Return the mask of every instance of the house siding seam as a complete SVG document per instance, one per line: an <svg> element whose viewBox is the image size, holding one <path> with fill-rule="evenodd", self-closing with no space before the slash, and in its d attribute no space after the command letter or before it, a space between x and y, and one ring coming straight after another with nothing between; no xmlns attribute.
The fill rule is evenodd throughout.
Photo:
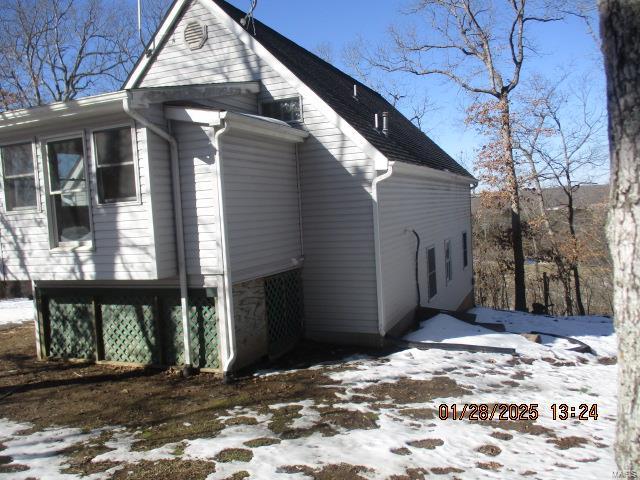
<svg viewBox="0 0 640 480"><path fill-rule="evenodd" d="M136 130L139 183L141 201L127 204L97 205L96 178L90 133L92 129L110 125L131 124L130 119L124 115L114 115L96 119L65 123L64 127L57 125L43 127L38 130L36 162L38 172L37 176L41 211L20 213L6 212L2 201L2 222L3 234L0 239L2 243L3 261L7 280L145 280L155 278L156 272L153 234L148 213L149 192L148 171L146 159L147 151L144 132L140 129ZM58 252L52 253L50 249L46 199L44 187L45 179L41 143L49 137L79 133L84 132L86 151L86 172L91 206L94 246L93 251ZM25 136L16 135L12 137L4 136L0 139L0 144L8 144L26 140Z"/></svg>
<svg viewBox="0 0 640 480"><path fill-rule="evenodd" d="M335 332L378 334L371 183L375 175L374 162L330 121L307 99L303 97L304 126L311 135L299 148L303 222L303 237L305 260L303 274L305 301L305 321L307 336ZM259 99L283 98L296 96L300 93L247 47L203 6L196 1L185 11L139 83L143 87L246 81L261 81L263 88ZM182 32L186 22L198 20L206 24L209 30L209 39L200 50L190 51L183 43Z"/></svg>
<svg viewBox="0 0 640 480"><path fill-rule="evenodd" d="M462 248L462 232L466 231L470 243L471 223L469 208L470 194L468 185L412 176L396 172L392 177L379 184L378 189L384 308L384 330L388 331L418 305L415 278L415 267L416 239L411 230L416 230L420 237L419 264L419 275L422 306L455 310L460 305L472 288L472 275L471 258L467 267L463 269ZM428 299L428 288L426 251L429 246L435 246L437 273L437 295L432 299ZM453 279L448 285L445 280L444 243L446 239L451 239L451 248Z"/></svg>

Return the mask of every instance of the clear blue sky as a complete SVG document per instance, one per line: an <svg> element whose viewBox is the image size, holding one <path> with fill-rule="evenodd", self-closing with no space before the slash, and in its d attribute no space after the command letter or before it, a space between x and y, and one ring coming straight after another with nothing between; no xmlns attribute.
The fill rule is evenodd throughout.
<svg viewBox="0 0 640 480"><path fill-rule="evenodd" d="M321 44L330 44L334 53L335 63L341 68L340 53L347 44L361 37L368 45L378 45L386 40L388 27L393 24L404 25L408 18L399 11L411 4L411 0L317 0L313 1L289 0L259 0L256 17L307 49L314 51ZM535 73L550 77L569 72L579 77L588 74L592 83L596 100L604 109L605 103L605 81L597 45L584 23L576 18L567 21L536 26L532 36L538 54L529 56L524 68L525 77ZM476 134L464 125L464 108L469 100L468 95L452 84L436 77L415 77L408 80L409 87L426 93L437 108L427 119L424 126L430 136L455 158L470 166L476 150L481 144ZM247 10L250 0L230 0L238 9Z"/></svg>

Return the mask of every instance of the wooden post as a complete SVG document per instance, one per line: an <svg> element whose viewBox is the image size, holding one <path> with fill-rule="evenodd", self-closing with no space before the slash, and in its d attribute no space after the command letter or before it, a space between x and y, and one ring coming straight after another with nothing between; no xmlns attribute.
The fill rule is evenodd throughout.
<svg viewBox="0 0 640 480"><path fill-rule="evenodd" d="M96 344L95 347L96 361L105 360L104 346L103 329L102 315L99 301L97 296L92 296L93 317L94 325L94 336Z"/></svg>
<svg viewBox="0 0 640 480"><path fill-rule="evenodd" d="M156 325L157 338L158 346L158 361L161 366L167 366L166 355L165 351L166 347L165 343L164 326L165 324L163 316L163 310L161 307L160 296L156 293L153 297L153 314Z"/></svg>

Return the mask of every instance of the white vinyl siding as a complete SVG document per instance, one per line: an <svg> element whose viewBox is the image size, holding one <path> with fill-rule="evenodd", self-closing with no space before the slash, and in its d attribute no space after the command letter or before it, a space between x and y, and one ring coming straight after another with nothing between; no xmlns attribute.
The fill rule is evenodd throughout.
<svg viewBox="0 0 640 480"><path fill-rule="evenodd" d="M300 242L300 220L295 147L291 144L271 141L262 137L229 135L222 137L223 177L225 197L225 212L227 233L229 244L231 274L233 284L279 272L294 267L292 259L298 259L302 254Z"/></svg>
<svg viewBox="0 0 640 480"><path fill-rule="evenodd" d="M214 154L209 135L212 128L189 123L173 122L173 130L179 145L180 177L187 270L191 284L202 283L205 276L222 273L218 194L217 183L217 171Z"/></svg>
<svg viewBox="0 0 640 480"><path fill-rule="evenodd" d="M93 249L85 250L51 252L47 215L48 206L45 202L42 139L84 131L85 142L90 142L89 130L110 125L131 122L125 115L114 115L97 119L86 119L79 122L67 121L64 126L56 125L41 127L38 131L36 164L38 171L40 203L44 206L42 210L6 215L2 206L0 240L5 280L146 280L156 278L155 248L151 218L148 209L149 199L148 172L146 156L146 145L140 144L140 138L145 138L144 130L137 129L139 165L140 202L124 205L98 205L95 187L95 172L92 158L87 159L87 175L90 192L93 235ZM3 144L19 138L17 133L15 139L0 138ZM87 155L91 156L91 148L87 148Z"/></svg>
<svg viewBox="0 0 640 480"><path fill-rule="evenodd" d="M456 310L472 289L471 269L463 269L461 255L451 255L452 280L446 283L445 250L445 240L451 237L452 232L470 231L469 188L466 184L403 172L401 164L396 163L393 176L379 184L378 196L380 212L380 231L385 329L387 331L416 307L415 270L416 237L406 232L415 229L419 235L422 247L419 252L419 274L422 306ZM429 299L429 289L427 252L430 246L435 247L437 295Z"/></svg>
<svg viewBox="0 0 640 480"><path fill-rule="evenodd" d="M373 161L307 100L302 97L304 127L311 135L299 148L302 200L304 259L303 276L306 330L308 336L325 338L335 332L378 334L377 307L371 183L375 175ZM196 2L184 13L138 86L145 87L247 81L262 81L263 89L259 96L260 101L297 97L300 93L215 19L205 7ZM209 38L201 49L190 52L181 39L184 26L191 20L199 20L208 26Z"/></svg>

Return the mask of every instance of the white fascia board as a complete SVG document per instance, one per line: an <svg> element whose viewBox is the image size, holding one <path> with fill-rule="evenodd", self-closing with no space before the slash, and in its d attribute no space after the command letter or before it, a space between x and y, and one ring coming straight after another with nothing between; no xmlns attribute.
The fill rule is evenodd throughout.
<svg viewBox="0 0 640 480"><path fill-rule="evenodd" d="M156 45L150 55L146 55L143 51L141 59L137 64L123 87L126 91L136 87L143 76L149 64L154 61L160 46L164 40L166 36L171 30L181 14L186 4L188 4L190 0L178 0L173 5L164 21L160 26L149 45Z"/></svg>
<svg viewBox="0 0 640 480"><path fill-rule="evenodd" d="M453 172L435 169L427 166L398 161L394 163L394 170L397 175L407 175L417 177L427 178L440 180L445 182L477 186L478 181L477 179L458 174Z"/></svg>
<svg viewBox="0 0 640 480"><path fill-rule="evenodd" d="M0 134L6 131L27 128L45 121L54 119L57 121L72 117L101 115L123 111L122 102L127 96L126 91L119 91L110 93L77 99L66 102L58 102L44 106L5 112L0 114Z"/></svg>
<svg viewBox="0 0 640 480"><path fill-rule="evenodd" d="M359 133L356 129L340 116L320 97L297 77L223 10L213 1L199 2L212 13L220 22L224 26L237 36L245 45L268 63L271 67L294 87L306 99L310 100L319 111L324 114L326 118L355 143L370 158L374 161L375 170L387 170L388 159ZM161 45L185 6L186 0L179 0L174 6L154 38L155 45ZM154 58L157 52L154 51L150 57L145 57L136 67L124 87L126 89L134 88L142 78L149 64Z"/></svg>
<svg viewBox="0 0 640 480"><path fill-rule="evenodd" d="M232 112L195 108L173 107L165 107L165 117L170 120L194 123L212 126L218 126L224 121L227 126L227 133L239 131L247 133L253 136L262 136L292 143L301 143L310 135L306 131L294 128L282 122L253 115L240 114Z"/></svg>

